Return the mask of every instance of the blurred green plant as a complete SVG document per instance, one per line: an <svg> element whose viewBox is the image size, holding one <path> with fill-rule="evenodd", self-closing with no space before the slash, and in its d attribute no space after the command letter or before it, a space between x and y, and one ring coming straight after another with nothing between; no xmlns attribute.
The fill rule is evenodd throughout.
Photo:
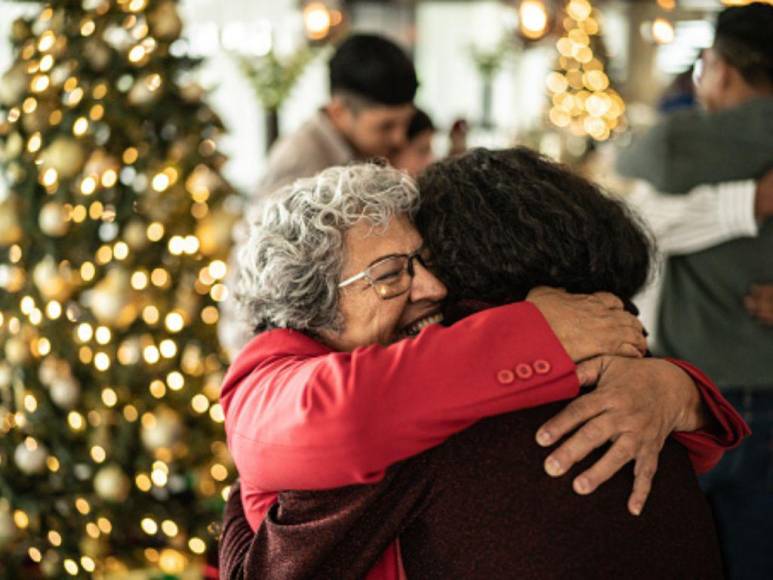
<svg viewBox="0 0 773 580"><path fill-rule="evenodd" d="M261 105L268 111L277 111L288 97L309 64L326 51L325 47L302 46L291 54L284 58L280 58L273 50L263 56L255 58L239 55L236 59L242 72L252 87Z"/></svg>

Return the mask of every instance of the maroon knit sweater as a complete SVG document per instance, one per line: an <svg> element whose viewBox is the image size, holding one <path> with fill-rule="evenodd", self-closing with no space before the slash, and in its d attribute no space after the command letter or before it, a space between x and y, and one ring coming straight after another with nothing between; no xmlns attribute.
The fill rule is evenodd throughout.
<svg viewBox="0 0 773 580"><path fill-rule="evenodd" d="M399 535L408 578L434 579L562 578L722 578L721 561L711 513L699 488L685 449L669 440L660 456L659 470L642 517L630 516L625 505L633 483L632 466L625 468L590 496L580 497L571 490L571 478L598 459L605 449L597 450L565 477L553 480L543 472L542 463L549 452L533 443L537 428L560 410L564 402L483 420L434 449L394 466L380 484L324 491L283 493L256 535L252 533L243 514L237 486L228 503L220 551L221 578L234 579L362 578L393 539Z"/></svg>

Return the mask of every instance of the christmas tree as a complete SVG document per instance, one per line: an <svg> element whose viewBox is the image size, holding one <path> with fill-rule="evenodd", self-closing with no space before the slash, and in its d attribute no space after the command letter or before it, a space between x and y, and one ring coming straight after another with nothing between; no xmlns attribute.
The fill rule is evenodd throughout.
<svg viewBox="0 0 773 580"><path fill-rule="evenodd" d="M224 160L215 143L223 128L190 75L196 61L187 57L175 2L168 0L62 0L43 7L35 18L15 20L10 31L16 60L0 81L0 163L4 185L0 189L0 577L19 577L25 569L52 577L105 574L143 567L174 575L202 558L212 537L211 523L218 520L232 471L224 441L218 394L225 363L216 339L217 303L225 298L224 275L236 196L219 172Z"/></svg>
<svg viewBox="0 0 773 580"><path fill-rule="evenodd" d="M600 16L588 0L570 0L566 3L561 24L563 31L556 44L559 55L556 69L548 75L546 83L551 96L551 105L548 116L551 123L559 128L568 128L573 135L588 136L597 141L605 141L614 131L623 129L625 104L619 93L613 89L606 68L608 57L601 34Z"/></svg>

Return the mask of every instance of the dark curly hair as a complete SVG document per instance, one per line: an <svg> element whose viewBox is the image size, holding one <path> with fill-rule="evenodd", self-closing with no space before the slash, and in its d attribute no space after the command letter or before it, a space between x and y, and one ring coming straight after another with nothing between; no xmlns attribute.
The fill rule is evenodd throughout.
<svg viewBox="0 0 773 580"><path fill-rule="evenodd" d="M605 196L597 186L562 166L526 148L495 151L476 149L461 156L434 163L419 179L422 202L416 222L433 257L433 268L449 289L449 297L455 300L475 299L497 305L522 300L532 288L542 285L564 288L571 292L610 291L627 300L641 289L648 277L652 253L652 240L622 203Z"/></svg>

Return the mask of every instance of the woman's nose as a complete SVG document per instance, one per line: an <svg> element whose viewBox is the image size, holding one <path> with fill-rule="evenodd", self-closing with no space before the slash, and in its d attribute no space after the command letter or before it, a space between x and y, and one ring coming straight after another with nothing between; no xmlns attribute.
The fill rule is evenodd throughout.
<svg viewBox="0 0 773 580"><path fill-rule="evenodd" d="M429 270L417 260L414 263L414 277L411 289L411 300L415 302L420 300L437 301L443 300L447 294L447 290L444 284Z"/></svg>

